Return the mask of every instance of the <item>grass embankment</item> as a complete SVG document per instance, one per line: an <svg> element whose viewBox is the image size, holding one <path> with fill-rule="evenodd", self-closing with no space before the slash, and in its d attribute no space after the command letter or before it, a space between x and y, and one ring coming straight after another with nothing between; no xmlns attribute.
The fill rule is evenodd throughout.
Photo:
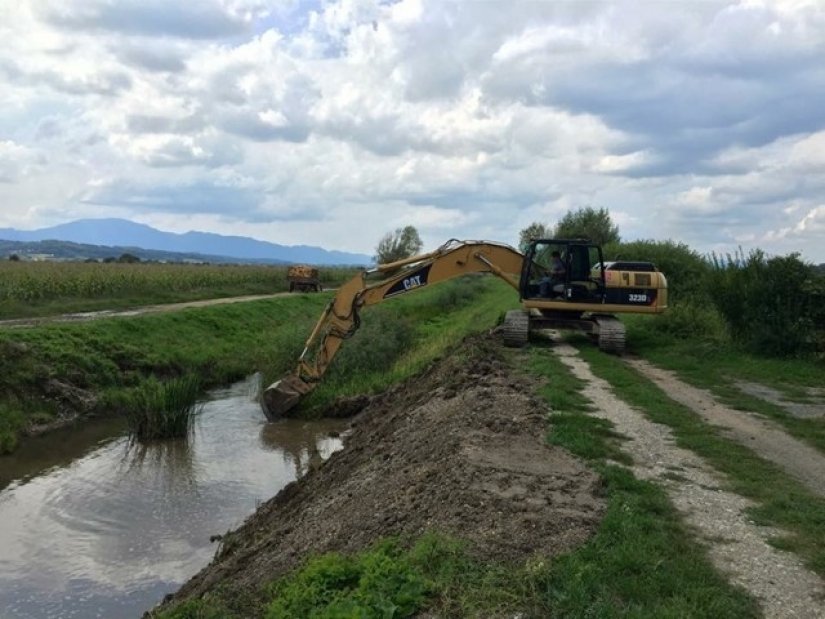
<svg viewBox="0 0 825 619"><path fill-rule="evenodd" d="M553 409L548 440L564 447L590 462L603 476L608 511L596 536L574 553L549 561L537 556L520 565L483 563L471 556L460 541L429 533L414 541L381 540L371 549L353 556L331 554L309 558L302 568L270 584L266 602L250 614L274 619L298 617L407 617L421 612L446 617L522 616L527 617L682 617L686 616L753 617L760 615L756 603L717 573L660 488L654 484L636 480L626 468L609 462L628 460L608 423L588 415L588 403L579 393L582 384L546 349L534 348L529 354L529 372L547 382L540 392ZM167 619L212 619L233 617L221 604L219 589L213 598L189 601L160 615ZM523 365L526 353L514 353L515 362Z"/></svg>
<svg viewBox="0 0 825 619"><path fill-rule="evenodd" d="M579 351L589 363L594 373L610 383L619 397L640 410L654 422L665 424L672 429L678 445L692 450L728 477L731 490L756 501L757 505L749 510L750 517L756 524L776 526L785 531L785 535L771 539L771 543L780 548L792 551L802 557L811 569L825 576L825 499L815 496L777 466L762 459L745 446L721 436L719 432L686 407L672 400L653 383L617 358L601 354L590 346L582 344ZM722 367L723 360L735 358L732 353L721 353L716 358L717 367ZM755 367L768 367L773 364L765 360L753 360Z"/></svg>
<svg viewBox="0 0 825 619"><path fill-rule="evenodd" d="M809 358L777 358L761 357L744 351L732 342L701 338L683 339L656 330L656 323L669 317L628 316L624 318L628 329L628 341L632 351L659 366L676 372L679 377L692 384L710 390L722 402L732 408L754 412L770 418L782 425L790 434L825 453L825 416L817 418L801 418L795 416L780 406L745 392L736 384L742 382L763 384L782 394L787 400L804 403L812 401L807 389L822 388L825 363ZM819 402L825 406L825 399L820 395Z"/></svg>
<svg viewBox="0 0 825 619"><path fill-rule="evenodd" d="M310 416L318 413L338 397L378 392L420 371L446 352L467 335L493 328L500 320L503 313L517 304L517 296L514 290L499 280L488 276L469 276L366 309L362 313L362 326L353 338L345 343L323 380L302 405L303 413Z"/></svg>
<svg viewBox="0 0 825 619"><path fill-rule="evenodd" d="M128 412L131 406L139 407L142 393L153 380L164 382L188 375L196 375L204 388L229 383L263 366L271 355L298 356L300 335L308 330L327 300L325 296L301 295L287 298L187 310L168 314L103 320L73 324L57 324L27 329L0 329L0 452L13 450L17 437L26 426L47 424L63 416ZM293 333L288 343L284 341L283 332Z"/></svg>
<svg viewBox="0 0 825 619"><path fill-rule="evenodd" d="M22 262L0 261L0 319L39 317L65 313L120 309L149 305L248 295L270 294L288 290L287 266L242 265L158 264L151 263L119 264L68 262ZM356 273L356 269L328 267L319 269L319 276L325 287L333 287L349 279Z"/></svg>
<svg viewBox="0 0 825 619"><path fill-rule="evenodd" d="M141 394L154 379L163 382L195 374L203 388L225 384L260 369L276 377L294 368L304 342L331 295L323 293L188 310L173 313L0 331L0 453L13 449L21 432L28 426L48 423L68 413L95 414L126 413L141 406ZM468 333L492 326L504 309L514 302L515 294L504 284L492 278L474 278L445 283L364 311L362 330L346 344L331 369L328 380L309 399L303 413L315 414L340 394L363 393L380 388L419 369Z"/></svg>

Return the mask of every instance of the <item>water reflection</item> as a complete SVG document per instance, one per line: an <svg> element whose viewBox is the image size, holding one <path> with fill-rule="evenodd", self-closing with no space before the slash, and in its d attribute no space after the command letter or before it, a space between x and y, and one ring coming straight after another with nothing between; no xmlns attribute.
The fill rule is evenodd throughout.
<svg viewBox="0 0 825 619"><path fill-rule="evenodd" d="M193 485L197 482L194 451L189 441L185 440L173 440L144 443L134 440L128 440L126 444L118 470L118 474L127 477L144 474L146 470L155 471L158 480L165 485L177 486L183 483Z"/></svg>
<svg viewBox="0 0 825 619"><path fill-rule="evenodd" d="M124 432L126 425L122 418L100 419L92 423L62 428L41 436L26 438L21 445L13 454L0 456L0 492L13 482L19 483L56 467L65 466L103 444L116 438Z"/></svg>
<svg viewBox="0 0 825 619"><path fill-rule="evenodd" d="M5 619L36 617L136 617L208 563L215 549L208 538L237 526L259 504L340 445L340 440L329 436L347 426L342 422L309 423L292 421L267 425L252 395L257 391L253 380L214 393L196 423L190 441L173 440L147 444L131 443L124 435L100 442L74 459L61 458L46 469L41 461L33 467L41 473L18 476L0 494L0 615ZM18 462L17 471L25 469L25 462ZM71 443L71 433L62 439Z"/></svg>
<svg viewBox="0 0 825 619"><path fill-rule="evenodd" d="M319 437L317 422L302 422L290 420L285 427L284 422L269 423L263 426L260 433L261 443L267 448L282 454L284 465L292 468L297 471L299 475L303 475L312 467L329 457L340 445L340 434L348 424L344 422L338 423L327 421L328 434Z"/></svg>

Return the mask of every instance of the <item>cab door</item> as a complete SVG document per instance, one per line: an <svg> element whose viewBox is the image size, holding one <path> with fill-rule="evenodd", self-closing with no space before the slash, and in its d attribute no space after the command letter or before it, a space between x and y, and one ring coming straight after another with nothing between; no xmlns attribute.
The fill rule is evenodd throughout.
<svg viewBox="0 0 825 619"><path fill-rule="evenodd" d="M599 304L604 302L605 296L605 290L602 255L599 245L585 244L571 244L568 249L568 253L566 257L567 273L567 283L565 291L565 300L572 302L579 302ZM594 269L595 264L601 268Z"/></svg>

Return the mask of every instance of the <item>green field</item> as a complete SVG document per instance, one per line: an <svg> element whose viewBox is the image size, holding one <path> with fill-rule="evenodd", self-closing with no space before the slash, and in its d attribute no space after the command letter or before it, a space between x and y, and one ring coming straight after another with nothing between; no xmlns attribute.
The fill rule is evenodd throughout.
<svg viewBox="0 0 825 619"><path fill-rule="evenodd" d="M266 294L287 291L287 266L135 263L27 262L0 261L0 319L53 315L62 313L133 307L144 305L246 295ZM354 268L320 268L320 278L325 287L333 287L350 278L357 272Z"/></svg>

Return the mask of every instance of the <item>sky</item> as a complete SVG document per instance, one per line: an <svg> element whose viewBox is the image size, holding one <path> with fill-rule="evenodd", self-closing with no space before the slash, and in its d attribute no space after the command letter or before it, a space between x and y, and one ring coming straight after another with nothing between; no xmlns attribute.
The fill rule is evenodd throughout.
<svg viewBox="0 0 825 619"><path fill-rule="evenodd" d="M36 229L83 218L121 217L173 232L195 230L247 236L287 245L305 244L371 254L383 233L409 224L416 226L428 250L451 238L517 242L519 231L535 220L551 225L572 208L608 208L624 239L674 239L702 252L761 248L772 254L800 252L805 259L825 263L825 1L815 0L573 2L569 1L429 0L2 0L0 12L0 228Z"/></svg>

